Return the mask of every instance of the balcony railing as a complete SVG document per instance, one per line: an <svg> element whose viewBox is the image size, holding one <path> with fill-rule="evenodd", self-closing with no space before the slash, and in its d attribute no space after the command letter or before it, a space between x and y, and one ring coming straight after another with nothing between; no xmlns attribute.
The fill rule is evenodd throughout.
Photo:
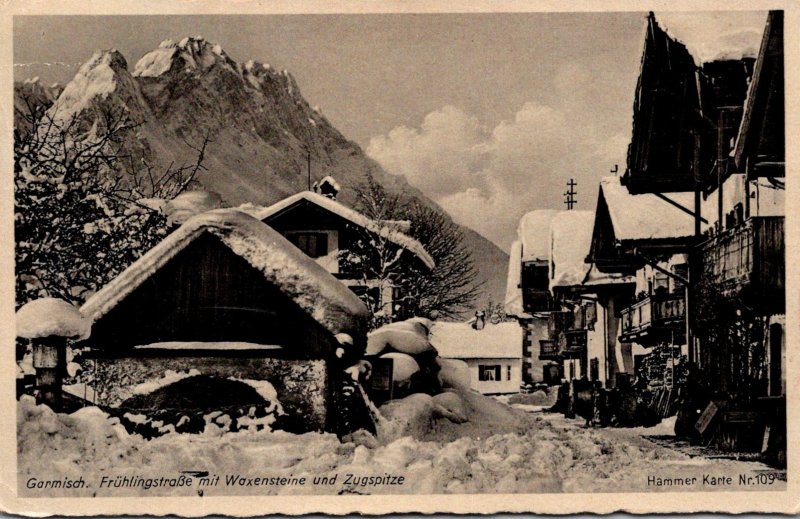
<svg viewBox="0 0 800 519"><path fill-rule="evenodd" d="M560 360L566 358L579 358L586 352L587 342L587 330L568 330L560 332L558 338L554 339L540 340L540 349L539 360Z"/></svg>
<svg viewBox="0 0 800 519"><path fill-rule="evenodd" d="M586 351L587 343L587 331L582 329L580 330L568 330L562 333L559 341L562 345L562 356L566 358L578 358Z"/></svg>
<svg viewBox="0 0 800 519"><path fill-rule="evenodd" d="M702 283L713 285L724 296L751 295L757 298L756 302L783 308L784 281L785 273L784 242L784 217L754 217L713 237L699 246L702 264Z"/></svg>
<svg viewBox="0 0 800 519"><path fill-rule="evenodd" d="M685 303L684 294L680 293L657 295L643 299L622 310L622 340L627 341L642 338L641 336L656 331L683 331L685 324Z"/></svg>
<svg viewBox="0 0 800 519"><path fill-rule="evenodd" d="M540 350L539 359L542 360L556 360L556 361L561 359L561 354L558 341L554 340L540 340Z"/></svg>

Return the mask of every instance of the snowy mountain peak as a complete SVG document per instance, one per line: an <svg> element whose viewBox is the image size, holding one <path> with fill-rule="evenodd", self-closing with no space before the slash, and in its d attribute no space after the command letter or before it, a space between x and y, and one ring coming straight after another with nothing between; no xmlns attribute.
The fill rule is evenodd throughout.
<svg viewBox="0 0 800 519"><path fill-rule="evenodd" d="M183 71L190 72L207 70L216 65L220 65L235 69L236 64L224 51L220 45L206 40L200 36L186 37L176 43L170 39L165 40L160 43L158 48L144 55L137 63L134 68L133 77L158 77L170 71L176 72Z"/></svg>
<svg viewBox="0 0 800 519"><path fill-rule="evenodd" d="M130 75L127 69L127 61L116 49L97 51L87 62L82 65L75 76L64 88L52 108L54 116L58 119L62 120L75 115L83 111L96 99L104 99L117 90L121 83L125 84L125 89L129 88Z"/></svg>

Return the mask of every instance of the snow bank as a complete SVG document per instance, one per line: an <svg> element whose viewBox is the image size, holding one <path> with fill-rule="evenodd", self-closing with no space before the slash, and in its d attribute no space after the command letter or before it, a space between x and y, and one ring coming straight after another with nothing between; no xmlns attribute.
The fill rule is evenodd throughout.
<svg viewBox="0 0 800 519"><path fill-rule="evenodd" d="M27 338L41 338L51 336L79 338L84 339L89 337L91 329L91 322L84 318L76 307L65 301L54 298L42 298L27 303L17 311L16 318L17 336Z"/></svg>
<svg viewBox="0 0 800 519"><path fill-rule="evenodd" d="M460 424L468 421L468 410L462 398L455 392L445 392L437 395L433 396L434 410L435 415L446 419L454 423Z"/></svg>
<svg viewBox="0 0 800 519"><path fill-rule="evenodd" d="M435 405L431 396L426 394L416 393L402 399L392 400L380 407L380 412L386 421L378 424L378 438L385 443L392 441L403 436L412 436L416 438L421 438L427 435L432 429L434 417L433 413Z"/></svg>
<svg viewBox="0 0 800 519"><path fill-rule="evenodd" d="M426 334L429 334L433 326L434 322L430 319L424 317L420 317L416 316L406 320L405 322L410 323L417 323L421 325L425 328Z"/></svg>
<svg viewBox="0 0 800 519"><path fill-rule="evenodd" d="M465 362L458 360L441 358L437 358L436 361L440 369L438 375L440 383L443 388L451 388L464 391L468 391L471 386L471 376L469 367Z"/></svg>
<svg viewBox="0 0 800 519"><path fill-rule="evenodd" d="M411 356L403 353L395 352L391 352L381 355L381 358L393 360L393 366L392 379L396 386L407 386L411 376L420 371L419 363Z"/></svg>
<svg viewBox="0 0 800 519"><path fill-rule="evenodd" d="M648 436L675 436L675 427L677 419L677 416L673 416L661 420L661 422L651 427L641 427L629 428L628 431L641 435Z"/></svg>
<svg viewBox="0 0 800 519"><path fill-rule="evenodd" d="M99 481L102 476L177 477L183 470L201 470L217 474L240 474L246 477L296 477L339 476L336 485L264 486L256 490L259 495L292 494L428 494L653 491L642 474L649 474L656 465L663 474L679 474L683 477L713 473L753 474L769 468L761 464L728 460L695 458L654 444L638 435L622 436L622 430L584 428L560 415L522 413L475 393L458 394L469 421L458 424L443 416L437 407L455 412L458 402L441 402L452 399L416 395L397 403L392 413L383 408L396 424L405 419L413 421L406 435L384 437L382 442L362 432L341 443L334 435L313 433L298 435L277 431L223 433L217 425L217 434L169 434L148 441L126 432L117 421L96 408L86 408L71 415L57 414L26 396L18 402L17 417L19 482L32 477L55 479L84 477L86 481ZM170 495L196 496L197 487L145 489L140 488L48 490L51 496ZM405 477L403 486L345 484L342 479L346 473L359 477L388 473ZM205 495L253 495L254 487L222 485L205 489ZM779 481L770 489L785 490L785 482ZM221 415L209 420L225 422ZM675 492L675 486L660 489Z"/></svg>
<svg viewBox="0 0 800 519"><path fill-rule="evenodd" d="M384 326L368 334L366 355L377 355L385 351L395 351L411 355L417 355L435 351L428 339L423 326L412 323L397 323Z"/></svg>

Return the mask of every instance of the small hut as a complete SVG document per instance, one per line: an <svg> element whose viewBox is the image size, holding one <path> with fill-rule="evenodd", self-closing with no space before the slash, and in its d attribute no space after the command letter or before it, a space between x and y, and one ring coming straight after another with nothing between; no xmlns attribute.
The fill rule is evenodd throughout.
<svg viewBox="0 0 800 519"><path fill-rule="evenodd" d="M155 387L175 374L190 373L232 381L267 381L272 387L294 430L333 430L338 427L334 404L347 358L358 357L365 347L367 309L351 291L269 226L235 209L217 209L192 217L83 304L81 313L93 321L92 336L86 343L96 351L94 391L98 404L115 407L134 396L134 389L150 383ZM338 336L352 338L344 355Z"/></svg>

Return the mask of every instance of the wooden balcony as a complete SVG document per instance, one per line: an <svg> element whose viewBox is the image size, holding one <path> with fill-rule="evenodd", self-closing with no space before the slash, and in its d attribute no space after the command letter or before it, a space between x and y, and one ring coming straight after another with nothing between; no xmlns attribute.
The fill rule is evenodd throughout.
<svg viewBox="0 0 800 519"><path fill-rule="evenodd" d="M587 330L583 329L577 330L569 330L562 332L559 341L561 345L561 354L563 358L579 358L585 354L587 346Z"/></svg>
<svg viewBox="0 0 800 519"><path fill-rule="evenodd" d="M587 345L587 330L568 330L560 332L558 338L554 339L540 340L540 349L539 360L552 360L559 361L563 359L579 358L585 354Z"/></svg>
<svg viewBox="0 0 800 519"><path fill-rule="evenodd" d="M539 340L540 346L539 360L544 360L561 361L561 355L559 343L557 340L551 340Z"/></svg>
<svg viewBox="0 0 800 519"><path fill-rule="evenodd" d="M647 345L656 340L682 340L685 329L685 319L686 315L684 293L657 295L640 300L621 311L622 327L620 340L624 342L636 342Z"/></svg>
<svg viewBox="0 0 800 519"><path fill-rule="evenodd" d="M725 297L738 297L754 306L762 307L767 311L777 313L785 311L785 294L784 217L758 217L750 218L734 228L725 231L713 237L699 246L702 267L701 284L713 286L716 291Z"/></svg>

